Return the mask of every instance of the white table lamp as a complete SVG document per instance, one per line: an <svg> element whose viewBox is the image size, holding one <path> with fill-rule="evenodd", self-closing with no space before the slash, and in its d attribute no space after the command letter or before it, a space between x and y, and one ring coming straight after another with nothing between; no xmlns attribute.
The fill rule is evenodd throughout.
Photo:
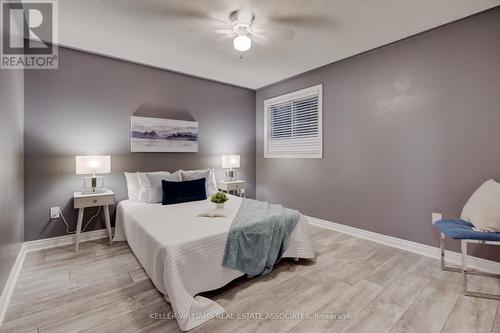
<svg viewBox="0 0 500 333"><path fill-rule="evenodd" d="M234 169L240 167L240 156L238 155L223 155L222 158L222 168L225 169L226 175L226 180L230 181L234 180L235 176L235 172Z"/></svg>
<svg viewBox="0 0 500 333"><path fill-rule="evenodd" d="M103 177L97 177L96 174L102 174L111 172L111 161L110 156L75 156L76 166L76 175L93 175L90 177L84 177L84 193L99 193L104 191L103 184L104 186Z"/></svg>

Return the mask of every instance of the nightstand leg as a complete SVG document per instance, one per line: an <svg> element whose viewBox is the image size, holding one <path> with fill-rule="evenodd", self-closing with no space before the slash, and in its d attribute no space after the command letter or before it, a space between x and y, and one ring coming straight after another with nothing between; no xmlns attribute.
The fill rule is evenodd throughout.
<svg viewBox="0 0 500 333"><path fill-rule="evenodd" d="M105 207L104 205L104 209L106 228L107 228L110 244L111 246L112 244L112 236L110 220L109 210L109 206L107 204Z"/></svg>
<svg viewBox="0 0 500 333"><path fill-rule="evenodd" d="M79 252L79 237L80 235L83 218L84 212L84 208L79 208L78 215L76 231L75 236L75 252Z"/></svg>

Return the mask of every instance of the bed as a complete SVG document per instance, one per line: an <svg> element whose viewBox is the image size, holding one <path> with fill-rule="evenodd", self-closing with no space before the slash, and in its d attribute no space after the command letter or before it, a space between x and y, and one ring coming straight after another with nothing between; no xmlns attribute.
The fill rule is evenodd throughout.
<svg viewBox="0 0 500 333"><path fill-rule="evenodd" d="M230 226L240 206L242 199L231 195L225 207L225 217L209 218L196 216L214 206L209 200L170 205L152 204L127 200L121 201L118 205L114 240L127 242L158 290L163 293L172 306L181 331L187 331L226 311L214 301L196 294L221 287L244 274L239 271L221 265L226 241ZM301 258L314 258L314 252L308 229L307 219L302 214L289 240L289 246L282 257Z"/></svg>

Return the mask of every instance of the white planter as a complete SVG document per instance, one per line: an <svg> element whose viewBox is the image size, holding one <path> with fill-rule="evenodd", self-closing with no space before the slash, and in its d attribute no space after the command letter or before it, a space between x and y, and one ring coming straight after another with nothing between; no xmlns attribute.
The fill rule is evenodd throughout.
<svg viewBox="0 0 500 333"><path fill-rule="evenodd" d="M224 203L217 203L215 204L217 209L223 209L224 207Z"/></svg>

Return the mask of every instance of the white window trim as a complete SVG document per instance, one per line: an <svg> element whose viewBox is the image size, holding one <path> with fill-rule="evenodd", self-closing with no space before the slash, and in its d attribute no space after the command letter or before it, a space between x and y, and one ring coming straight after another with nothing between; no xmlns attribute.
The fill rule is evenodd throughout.
<svg viewBox="0 0 500 333"><path fill-rule="evenodd" d="M264 100L264 158L301 158L299 159L309 158L318 159L323 158L323 103L322 92L323 84L313 86L268 99ZM268 126L269 106L277 103L288 101L291 99L298 99L310 96L318 94L318 125L319 147L319 153L306 155L304 154L268 154Z"/></svg>

